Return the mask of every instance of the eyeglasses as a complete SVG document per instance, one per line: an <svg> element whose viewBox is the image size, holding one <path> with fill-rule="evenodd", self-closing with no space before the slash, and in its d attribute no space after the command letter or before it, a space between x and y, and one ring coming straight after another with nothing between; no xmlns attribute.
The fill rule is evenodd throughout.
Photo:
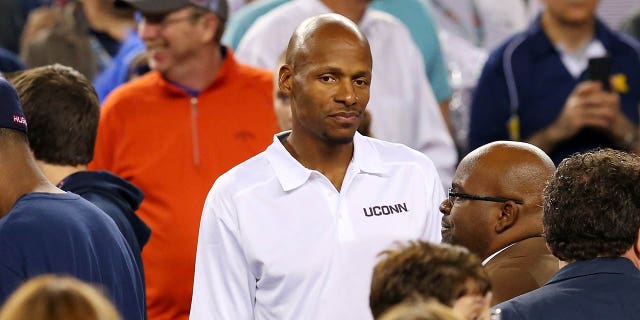
<svg viewBox="0 0 640 320"><path fill-rule="evenodd" d="M204 14L196 12L187 16L179 17L174 17L168 18L167 15L142 15L140 18L139 23L141 23L159 26L160 28L164 28L172 24L185 21L196 21Z"/></svg>
<svg viewBox="0 0 640 320"><path fill-rule="evenodd" d="M448 202L452 205L458 202L462 199L477 200L481 201L498 202L503 203L508 201L512 201L521 205L525 203L523 201L509 198L494 197L490 197L460 193L454 191L453 188L448 188Z"/></svg>

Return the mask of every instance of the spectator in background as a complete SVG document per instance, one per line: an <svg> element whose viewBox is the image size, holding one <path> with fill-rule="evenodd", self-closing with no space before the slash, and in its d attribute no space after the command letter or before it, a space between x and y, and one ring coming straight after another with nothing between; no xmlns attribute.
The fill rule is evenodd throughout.
<svg viewBox="0 0 640 320"><path fill-rule="evenodd" d="M545 286L495 306L501 309L503 320L541 319L550 320L579 319L638 319L640 293L637 289L640 285L640 172L640 160L639 156L609 149L573 155L562 162L544 190L543 222L546 241L552 253L566 264L551 279Z"/></svg>
<svg viewBox="0 0 640 320"><path fill-rule="evenodd" d="M103 102L105 97L115 88L128 80L127 76L127 72L134 59L144 51L144 44L135 31L136 23L134 17L134 10L129 7L122 7L114 6L114 0L82 0L83 12L92 30L104 33L118 42L118 52L112 57L110 62L104 69L100 70L96 76L92 81L98 95L99 101Z"/></svg>
<svg viewBox="0 0 640 320"><path fill-rule="evenodd" d="M141 16L138 31L147 48L149 65L152 71L112 91L102 106L94 157L88 168L108 170L141 188L146 197L137 212L153 231L142 255L145 269L149 318L155 320L182 320L188 318L192 291L198 227L204 201L213 182L225 171L263 150L277 130L272 104L272 77L270 72L237 64L232 52L219 43L227 16L227 6L224 0L201 1L197 0L128 0L123 2L139 10Z"/></svg>
<svg viewBox="0 0 640 320"><path fill-rule="evenodd" d="M0 320L121 320L120 316L111 302L99 289L73 277L49 275L43 275L32 278L17 289L10 297L0 311Z"/></svg>
<svg viewBox="0 0 640 320"><path fill-rule="evenodd" d="M91 80L99 71L98 57L92 46L92 42L89 32L89 27L84 19L79 18L83 16L81 3L73 2L63 6L41 7L31 11L27 20L21 40L20 56L28 68L44 66L56 63L72 67Z"/></svg>
<svg viewBox="0 0 640 320"><path fill-rule="evenodd" d="M449 105L449 121L456 144L461 155L467 153L468 143L469 117L471 97L489 52L513 34L524 30L537 11L538 0L456 0L452 1L436 0L423 0L431 5L435 22L438 27L438 34L449 73L449 80L452 91L451 101Z"/></svg>
<svg viewBox="0 0 640 320"><path fill-rule="evenodd" d="M444 196L435 168L426 156L407 147L362 136L356 132L370 96L372 60L367 39L352 21L338 14L325 14L306 19L295 31L288 46L285 65L280 68L279 87L291 98L292 130L274 136L272 144L265 151L225 173L213 185L203 209L198 245L191 320L210 319L371 319L365 299L376 254L395 241L418 238L435 242L440 242L437 196Z"/></svg>
<svg viewBox="0 0 640 320"><path fill-rule="evenodd" d="M148 227L135 213L143 198L142 191L130 183L106 171L87 171L87 165L92 159L99 117L99 106L96 94L89 81L77 71L61 65L53 65L26 70L11 80L18 93L29 128L28 137L30 148L39 167L51 183L63 190L77 194L94 204L112 218L125 238L135 258L140 274L144 275L141 254L142 249L149 239L150 231Z"/></svg>
<svg viewBox="0 0 640 320"><path fill-rule="evenodd" d="M278 57L286 47L288 39L298 24L306 18L325 13L338 13L357 23L369 40L373 57L376 62L373 67L373 77L377 80L372 83L372 94L368 109L371 114L371 135L382 140L404 144L429 156L434 161L444 185L449 185L458 159L455 146L437 102L426 78L421 55L407 29L400 21L385 13L368 7L370 0L295 0L282 5L268 12L253 24L244 36L237 49L238 60L264 68L272 68L276 65Z"/></svg>
<svg viewBox="0 0 640 320"><path fill-rule="evenodd" d="M426 0L433 9L435 21L439 28L449 34L462 38L471 45L486 51L491 51L515 33L523 31L532 19L538 12L539 8L538 0L513 0L509 1L493 0L457 0L453 1L435 0Z"/></svg>
<svg viewBox="0 0 640 320"><path fill-rule="evenodd" d="M492 284L493 294L491 306L538 288L545 284L558 269L558 261L549 251L542 236L542 194L546 181L553 173L555 169L553 162L543 151L534 146L519 142L494 142L476 149L463 158L459 165L447 198L440 204L440 210L444 215L442 219L442 232L443 242L464 246L483 260L483 264Z"/></svg>
<svg viewBox="0 0 640 320"><path fill-rule="evenodd" d="M453 308L454 314L464 320L481 319L488 320L491 284L478 258L462 247L435 244L419 241L402 244L395 250L389 250L382 252L383 258L376 265L373 271L369 303L373 315L376 320L393 306L412 298L416 295L424 299L434 299L443 304Z"/></svg>
<svg viewBox="0 0 640 320"><path fill-rule="evenodd" d="M144 319L144 287L131 250L113 220L91 203L72 193L67 193L53 186L38 168L29 146L27 135L27 123L22 112L17 92L4 80L0 80L0 155L0 258L0 305L4 302L15 289L32 277L49 273L66 274L103 287L126 320Z"/></svg>
<svg viewBox="0 0 640 320"><path fill-rule="evenodd" d="M545 0L545 7L541 15L534 21L526 32L515 35L492 53L484 68L472 101L469 140L469 148L473 149L492 141L503 140L521 140L536 145L549 154L555 164L572 153L603 146L633 151L640 150L640 141L638 133L638 105L640 101L640 73L633 70L640 70L640 44L630 39L610 30L594 16L599 0L587 0L577 3L571 0ZM611 60L611 78L601 82L588 80L590 75L587 69L589 58L608 56ZM605 87L611 83L611 91Z"/></svg>
<svg viewBox="0 0 640 320"><path fill-rule="evenodd" d="M44 7L34 10L29 16L22 39L22 55L29 67L35 67L58 63L73 67L93 82L101 103L111 90L128 80L127 73L131 63L144 49L144 44L135 32L136 23L134 17L134 10L129 7L116 7L112 0L85 0L81 2L67 4L61 7Z"/></svg>

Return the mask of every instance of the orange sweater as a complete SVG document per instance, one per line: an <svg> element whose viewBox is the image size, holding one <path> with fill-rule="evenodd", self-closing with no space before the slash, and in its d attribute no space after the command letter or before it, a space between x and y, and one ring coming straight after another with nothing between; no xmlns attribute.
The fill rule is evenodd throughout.
<svg viewBox="0 0 640 320"><path fill-rule="evenodd" d="M262 151L270 144L277 127L272 105L272 77L270 72L239 65L229 50L215 81L196 98L167 82L156 72L152 72L117 89L105 101L101 113L94 159L90 165L90 169L106 169L140 187L146 195L137 213L152 229L151 237L142 254L146 279L148 317L153 320L188 319L191 300L197 239L200 217L206 195L216 178L234 166Z"/></svg>

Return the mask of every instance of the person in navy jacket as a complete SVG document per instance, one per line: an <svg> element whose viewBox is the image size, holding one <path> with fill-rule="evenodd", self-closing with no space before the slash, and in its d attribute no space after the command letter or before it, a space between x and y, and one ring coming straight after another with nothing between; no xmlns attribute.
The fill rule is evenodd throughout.
<svg viewBox="0 0 640 320"><path fill-rule="evenodd" d="M640 314L640 269L640 168L640 156L611 149L605 149L573 155L562 162L544 190L543 222L546 241L553 254L561 260L563 267L542 287L497 305L496 309L501 309L502 320L527 319L563 320L568 319L637 319Z"/></svg>

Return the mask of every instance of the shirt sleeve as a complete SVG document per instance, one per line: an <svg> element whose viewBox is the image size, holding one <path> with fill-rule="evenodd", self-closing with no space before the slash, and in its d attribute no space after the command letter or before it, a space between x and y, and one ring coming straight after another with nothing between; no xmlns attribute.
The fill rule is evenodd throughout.
<svg viewBox="0 0 640 320"><path fill-rule="evenodd" d="M253 312L255 297L256 280L250 271L242 248L237 221L233 218L235 211L233 203L220 192L216 191L215 185L205 201L202 215L197 248L195 269L194 286L190 316L190 320L211 319L254 319Z"/></svg>

